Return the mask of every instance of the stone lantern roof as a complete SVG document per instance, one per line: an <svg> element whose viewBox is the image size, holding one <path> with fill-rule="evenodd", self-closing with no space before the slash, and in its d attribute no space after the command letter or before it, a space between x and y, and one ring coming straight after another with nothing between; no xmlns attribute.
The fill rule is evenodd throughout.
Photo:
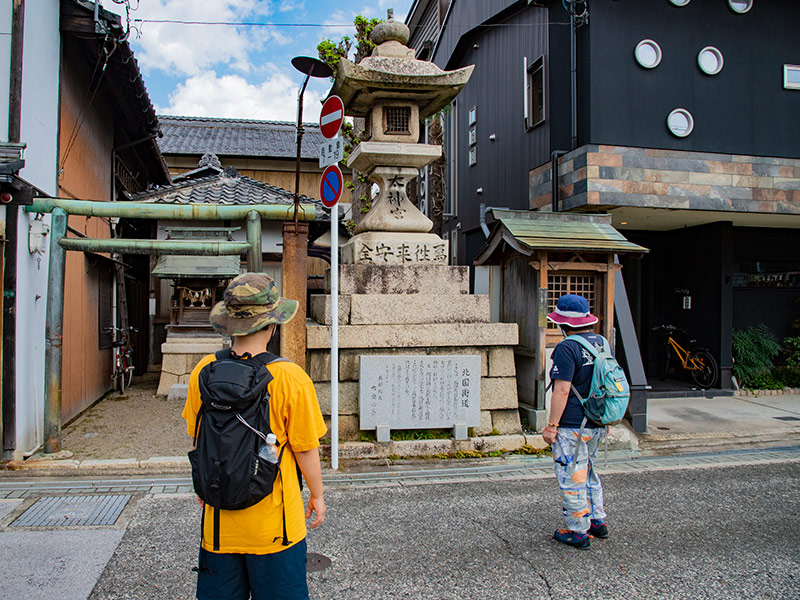
<svg viewBox="0 0 800 600"><path fill-rule="evenodd" d="M416 59L414 50L405 46L409 37L409 30L405 24L394 21L391 9L388 20L377 25L372 32L371 39L376 45L371 56L365 58L357 64L345 59L340 61L335 82L330 94L340 96L345 106L346 114L357 117L365 117L378 100L399 99L411 102L419 106L419 118L423 119L439 111L451 101L465 86L475 65L452 71L444 71L431 62Z"/></svg>

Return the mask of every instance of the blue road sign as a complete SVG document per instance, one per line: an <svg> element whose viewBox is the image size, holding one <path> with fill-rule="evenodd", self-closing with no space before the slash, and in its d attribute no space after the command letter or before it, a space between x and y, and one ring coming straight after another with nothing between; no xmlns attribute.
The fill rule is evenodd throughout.
<svg viewBox="0 0 800 600"><path fill-rule="evenodd" d="M332 164L326 168L322 175L320 186L320 194L321 200L326 207L330 208L336 205L341 195L343 188L343 177L340 169L337 164Z"/></svg>

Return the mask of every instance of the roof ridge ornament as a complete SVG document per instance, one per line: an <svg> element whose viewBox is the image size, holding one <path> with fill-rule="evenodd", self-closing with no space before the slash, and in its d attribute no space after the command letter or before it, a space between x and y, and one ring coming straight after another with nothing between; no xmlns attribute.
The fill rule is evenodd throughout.
<svg viewBox="0 0 800 600"><path fill-rule="evenodd" d="M210 167L218 169L222 169L221 162L217 155L213 152L205 152L201 158L198 163L198 167Z"/></svg>

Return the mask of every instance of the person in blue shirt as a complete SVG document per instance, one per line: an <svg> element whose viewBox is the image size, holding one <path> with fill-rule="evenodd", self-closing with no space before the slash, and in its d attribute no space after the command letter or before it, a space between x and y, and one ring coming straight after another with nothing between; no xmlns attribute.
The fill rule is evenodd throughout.
<svg viewBox="0 0 800 600"><path fill-rule="evenodd" d="M590 391L595 357L577 341L566 339L560 342L553 351L550 377L553 387L547 426L543 433L544 440L552 445L555 471L561 492L566 529L556 529L553 539L579 549L589 549L592 537L607 539L608 531L603 503L603 489L592 464L605 431L605 426L587 419L584 424L584 411L576 392L586 399ZM554 311L547 315L548 320L557 324L564 336L579 335L596 345L603 345L604 337L592 331L598 318L591 314L588 301L583 296L568 294L560 297Z"/></svg>

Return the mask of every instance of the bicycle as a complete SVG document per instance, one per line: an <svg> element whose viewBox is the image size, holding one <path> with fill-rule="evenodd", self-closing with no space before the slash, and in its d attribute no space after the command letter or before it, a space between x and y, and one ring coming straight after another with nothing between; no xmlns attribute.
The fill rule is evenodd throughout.
<svg viewBox="0 0 800 600"><path fill-rule="evenodd" d="M699 348L688 350L684 349L674 338L672 334L678 331L687 332L672 325L661 325L652 328L653 331L664 330L667 336L665 343L667 351L664 374L668 371L670 356L669 349L673 351L678 358L683 369L689 371L693 380L700 388L707 389L712 387L718 379L719 369L716 361L713 356L707 349ZM697 340L689 340L690 345Z"/></svg>
<svg viewBox="0 0 800 600"><path fill-rule="evenodd" d="M120 394L124 394L125 389L130 387L132 381L134 368L133 363L133 349L130 343L131 334L138 331L131 326L127 330L112 326L104 329L104 331L114 333L116 339L111 343L114 350L114 369L111 378Z"/></svg>

